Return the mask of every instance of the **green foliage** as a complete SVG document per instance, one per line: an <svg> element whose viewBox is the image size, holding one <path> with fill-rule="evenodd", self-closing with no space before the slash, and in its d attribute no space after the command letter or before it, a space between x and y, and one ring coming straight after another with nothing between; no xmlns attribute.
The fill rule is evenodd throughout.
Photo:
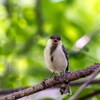
<svg viewBox="0 0 100 100"><path fill-rule="evenodd" d="M55 100L51 98L43 98L45 99L40 99L43 100Z"/></svg>
<svg viewBox="0 0 100 100"><path fill-rule="evenodd" d="M67 50L69 54L70 71L74 71L82 69L87 67L95 63L100 62L100 26L100 1L98 0L58 0L60 1L54 0L28 0L30 1L24 0L5 0L5 2L1 0L0 9L0 88L14 88L28 86L32 86L36 84L41 82L44 78L48 78L50 74L50 72L46 67L43 54L44 53L44 49L47 41L52 34L58 34L62 37L62 41ZM80 49L79 51L74 51L77 49L73 49L77 40L84 36L88 36L90 40L85 47ZM98 89L98 86L86 88L81 94L82 96L89 92L95 90L93 89ZM78 88L79 87L71 87L72 89L73 94L75 93ZM95 96L99 99L100 99L100 96ZM48 98L46 99L41 99L44 100L48 100L50 99ZM67 96L64 100L69 97L71 96Z"/></svg>

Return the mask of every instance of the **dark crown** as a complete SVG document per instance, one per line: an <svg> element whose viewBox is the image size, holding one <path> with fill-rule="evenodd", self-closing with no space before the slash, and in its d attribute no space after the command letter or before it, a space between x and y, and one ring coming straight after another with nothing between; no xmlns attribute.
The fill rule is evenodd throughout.
<svg viewBox="0 0 100 100"><path fill-rule="evenodd" d="M61 37L59 35L55 34L56 35L52 35L50 38L50 39L54 39L61 40Z"/></svg>

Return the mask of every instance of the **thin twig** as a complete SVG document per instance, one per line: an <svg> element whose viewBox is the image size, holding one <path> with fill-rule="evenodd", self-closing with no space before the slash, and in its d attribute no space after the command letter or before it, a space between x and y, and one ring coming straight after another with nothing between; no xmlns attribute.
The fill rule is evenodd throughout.
<svg viewBox="0 0 100 100"><path fill-rule="evenodd" d="M75 99L82 91L87 85L91 82L98 72L100 72L100 67L98 67L88 79L87 81L86 79L86 81L78 90L71 98L68 99L70 100L75 100Z"/></svg>
<svg viewBox="0 0 100 100"><path fill-rule="evenodd" d="M80 82L72 82L71 81L70 86L77 86L81 85L86 81L82 81ZM88 85L96 84L100 84L100 80L92 80Z"/></svg>
<svg viewBox="0 0 100 100"><path fill-rule="evenodd" d="M82 97L77 100L85 100L94 96L100 94L100 89L96 90L93 92Z"/></svg>

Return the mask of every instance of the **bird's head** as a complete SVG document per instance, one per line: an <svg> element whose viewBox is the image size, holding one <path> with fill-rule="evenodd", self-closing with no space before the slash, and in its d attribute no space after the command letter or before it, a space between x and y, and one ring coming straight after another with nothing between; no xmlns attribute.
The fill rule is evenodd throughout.
<svg viewBox="0 0 100 100"><path fill-rule="evenodd" d="M53 45L58 45L61 40L60 36L56 34L54 36L53 34L50 38L51 41Z"/></svg>
<svg viewBox="0 0 100 100"><path fill-rule="evenodd" d="M55 34L56 35L52 35L48 41L47 44L47 46L52 47L54 47L52 46L56 47L61 44L61 37L59 35Z"/></svg>

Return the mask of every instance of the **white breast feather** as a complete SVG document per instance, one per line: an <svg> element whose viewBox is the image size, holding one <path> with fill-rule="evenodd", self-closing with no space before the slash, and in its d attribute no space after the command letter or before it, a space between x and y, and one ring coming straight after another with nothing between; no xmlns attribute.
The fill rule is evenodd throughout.
<svg viewBox="0 0 100 100"><path fill-rule="evenodd" d="M62 44L60 40L56 49L53 53L52 55L53 57L53 63L51 60L50 50L52 41L49 39L47 43L47 45L44 51L44 55L46 64L50 71L55 72L57 72L59 74L65 71L65 70L67 66L67 61L64 53L62 49Z"/></svg>

